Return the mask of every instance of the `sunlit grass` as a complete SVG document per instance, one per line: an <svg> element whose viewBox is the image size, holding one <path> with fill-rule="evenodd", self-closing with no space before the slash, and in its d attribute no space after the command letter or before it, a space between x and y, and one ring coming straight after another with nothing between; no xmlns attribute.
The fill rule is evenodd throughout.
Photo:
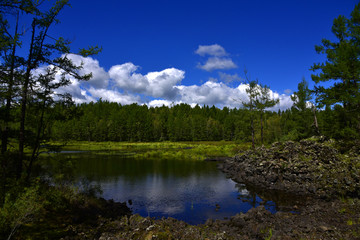
<svg viewBox="0 0 360 240"><path fill-rule="evenodd" d="M105 154L111 151L121 151L125 153L130 153L132 156L140 158L155 158L157 157L162 158L184 160L202 160L220 157L232 157L240 150L249 149L249 144L243 144L240 145L234 142L227 141L209 142L163 142L141 143L115 142L97 142L75 141L67 143L63 150L72 151L96 151L100 154ZM52 144L61 144L59 141Z"/></svg>

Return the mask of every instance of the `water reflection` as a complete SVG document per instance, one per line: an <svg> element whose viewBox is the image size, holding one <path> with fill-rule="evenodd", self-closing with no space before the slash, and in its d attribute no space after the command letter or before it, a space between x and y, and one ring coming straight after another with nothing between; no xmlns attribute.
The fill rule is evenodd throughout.
<svg viewBox="0 0 360 240"><path fill-rule="evenodd" d="M173 217L194 224L203 223L208 219L223 219L234 215L240 212L245 212L263 202L261 198L251 192L242 184L237 184L231 180L226 178L224 174L218 170L215 162L169 160L163 159L135 159L116 154L97 155L97 154L84 153L76 155L77 169L76 175L80 178L87 178L100 185L103 191L103 197L117 201L127 201L131 199L131 207L134 213L138 213L143 216L160 217ZM275 212L275 204L270 201L263 204L271 211Z"/></svg>

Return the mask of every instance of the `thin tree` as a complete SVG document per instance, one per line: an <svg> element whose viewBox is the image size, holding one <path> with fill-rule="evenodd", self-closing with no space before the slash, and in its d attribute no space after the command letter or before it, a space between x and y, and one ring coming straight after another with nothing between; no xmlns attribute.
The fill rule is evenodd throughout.
<svg viewBox="0 0 360 240"><path fill-rule="evenodd" d="M264 134L263 117L264 119L265 110L269 108L273 107L279 103L279 99L275 99L271 97L270 92L270 88L266 85L260 85L262 84L258 85L259 90L259 94L258 95L255 99L255 102L256 110L257 108L260 112L261 132L261 144L263 145Z"/></svg>
<svg viewBox="0 0 360 240"><path fill-rule="evenodd" d="M292 96L291 95L291 99L293 102L293 108L299 111L301 119L299 120L302 124L304 129L310 129L310 128L305 121L307 117L307 113L309 110L309 106L311 106L311 108L314 120L312 125L315 129L315 134L318 135L320 134L316 113L317 112L315 104L311 101L312 99L313 91L309 89L308 84L308 83L304 77L301 82L298 85L298 91L294 92Z"/></svg>
<svg viewBox="0 0 360 240"><path fill-rule="evenodd" d="M1 41L0 50L0 55L3 61L0 67L0 76L1 92L0 96L5 104L5 108L3 110L3 126L1 130L1 153L4 154L7 150L8 141L9 135L9 124L11 121L10 115L13 98L15 97L16 93L16 86L17 72L14 70L21 65L23 59L16 57L16 51L21 42L19 41L20 35L18 31L19 29L19 22L20 6L15 7L15 3L9 2L4 2L0 4L0 43ZM8 11L8 14L15 18L14 34L11 33L10 26L7 20L3 18L3 14Z"/></svg>
<svg viewBox="0 0 360 240"><path fill-rule="evenodd" d="M28 47L28 54L26 58L20 56L16 56L15 51L17 44L21 41L19 34L15 34L17 40L11 46L12 52L11 56L18 61L14 61L16 68L12 73L17 74L18 83L20 87L17 99L19 99L16 104L20 105L20 112L19 141L18 156L16 160L16 172L17 178L21 177L23 170L24 148L28 139L26 137L26 121L28 105L30 100L30 96L33 96L41 102L40 107L44 109L40 111L44 113L45 109L48 105L49 101L53 96L53 90L61 86L64 86L70 83L68 77L70 76L79 80L87 80L91 78L91 74L80 75L78 71L82 68L82 64L78 66L74 64L68 56L70 52L70 42L61 37L57 38L49 36L49 28L59 22L57 16L64 7L68 5L69 0L61 0L55 1L52 7L47 10L40 10L40 5L45 1L37 1L25 0L21 1L6 2L6 7L10 10L17 10L22 15L27 14L32 18L29 32L30 36L30 43ZM13 96L11 87L13 84L11 74L6 74L11 77L5 78L6 91L9 105L6 109L10 111ZM87 50L83 49L79 51L80 55L86 56L94 54L102 49L94 47ZM46 74L40 75L35 75L33 70L45 65L49 66ZM40 127L34 132L37 140L40 136L38 133L44 121L40 119ZM59 82L55 83L53 81L56 74L61 74ZM38 145L41 141L35 140L34 152L38 151ZM2 152L6 151L7 140L2 143ZM10 68L3 67L1 73L1 77L6 75L5 70ZM2 14L0 18L9 17L9 14ZM29 165L32 165L33 157ZM4 19L3 23L8 23Z"/></svg>
<svg viewBox="0 0 360 240"><path fill-rule="evenodd" d="M246 92L249 99L249 101L245 102L244 100L242 103L243 107L249 109L250 113L250 123L251 133L252 145L252 149L255 149L255 130L254 123L255 113L257 109L256 101L260 93L259 90L258 84L258 80L250 80L247 74L247 70L245 69L244 74L245 72L246 81L248 85Z"/></svg>

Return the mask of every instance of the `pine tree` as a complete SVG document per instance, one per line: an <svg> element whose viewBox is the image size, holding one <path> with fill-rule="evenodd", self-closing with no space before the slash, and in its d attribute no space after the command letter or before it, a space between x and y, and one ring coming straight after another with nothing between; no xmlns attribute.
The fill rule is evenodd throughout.
<svg viewBox="0 0 360 240"><path fill-rule="evenodd" d="M320 85L315 85L316 101L321 106L327 105L332 106L338 104L343 108L346 115L345 127L349 130L344 134L344 137L358 137L360 129L360 2L354 8L349 19L341 15L333 21L332 32L338 40L333 42L327 39L322 39L322 45L314 46L317 53L325 55L327 59L325 63L316 63L311 68L314 72L321 71L312 75L312 80L317 84L321 82L331 83L331 87L325 87Z"/></svg>
<svg viewBox="0 0 360 240"><path fill-rule="evenodd" d="M252 148L255 149L255 129L254 124L255 112L258 110L256 102L258 97L259 97L260 93L258 86L258 82L257 80L256 80L249 81L248 86L248 87L246 90L249 100L248 102L243 102L243 106L248 109L249 109L250 113L250 124L251 132Z"/></svg>
<svg viewBox="0 0 360 240"><path fill-rule="evenodd" d="M70 42L60 37L57 39L49 35L49 30L54 24L59 22L57 18L62 9L68 5L68 0L61 0L55 1L51 7L47 9L42 5L45 1L22 0L24 1L6 1L0 3L0 9L4 8L6 11L0 11L0 21L1 25L0 38L1 58L2 58L0 71L1 83L5 90L4 93L7 105L5 109L5 126L3 129L2 153L4 154L7 150L7 137L9 117L12 106L20 105L19 128L19 135L18 139L19 145L16 166L16 174L19 179L22 173L25 145L29 142L35 143L35 153L38 149L40 135L39 133L44 126L44 118L40 118L39 124L36 128L34 134L36 140L30 139L26 134L32 129L27 129L26 123L28 114L29 103L38 102L40 109L40 116L45 114L45 110L51 103L54 94L54 90L70 83L68 76L70 75L79 80L88 80L92 74L79 75L78 71L82 66L76 66L67 55L70 53ZM23 35L17 34L18 17L27 15L29 25L28 30ZM16 50L19 44L28 37L30 44L27 46L22 45L23 50L27 47L27 56L16 55ZM100 49L96 47L88 50L80 50L79 54L86 56L90 55L99 51ZM48 66L44 73L38 74L33 72L41 66ZM14 11L16 16L15 27L10 25L8 19L12 18ZM61 75L58 82L54 84L55 75L59 73ZM9 29L14 29L14 35L9 35ZM15 84L19 86L19 90L14 88ZM15 83L15 74L18 81Z"/></svg>
<svg viewBox="0 0 360 240"><path fill-rule="evenodd" d="M271 98L270 93L270 89L268 86L264 85L265 86L259 85L258 86L259 90L259 94L255 99L255 104L256 108L260 111L261 133L261 142L263 145L264 133L263 119L264 117L265 109L271 108L279 103L279 99L277 99Z"/></svg>

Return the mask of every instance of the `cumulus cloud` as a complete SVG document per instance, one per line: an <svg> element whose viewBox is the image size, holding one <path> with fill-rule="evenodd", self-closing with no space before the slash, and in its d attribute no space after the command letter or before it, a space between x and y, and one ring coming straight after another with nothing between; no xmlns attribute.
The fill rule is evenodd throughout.
<svg viewBox="0 0 360 240"><path fill-rule="evenodd" d="M279 100L279 104L273 107L268 109L268 110L273 111L283 110L291 108L293 104L293 101L292 101L290 96L285 94L283 94L279 95L278 93L274 93L274 98L280 99Z"/></svg>
<svg viewBox="0 0 360 240"><path fill-rule="evenodd" d="M78 103L88 102L92 101L96 101L97 100L93 98L82 88L81 83L77 79L70 75L65 75L65 76L69 82L68 85L60 87L56 89L53 89L54 98L57 99L59 95L65 94L67 93L71 95L74 101ZM36 69L32 70L31 74L35 78L40 77L38 76L47 74L48 69L49 70L54 70L55 68L56 72L54 78L54 79L50 82L54 84L60 82L62 77L64 77L64 73L65 73L63 70L59 69L52 65L48 65L50 66L42 66ZM36 85L32 87L35 88L40 89L43 88L39 85Z"/></svg>
<svg viewBox="0 0 360 240"><path fill-rule="evenodd" d="M221 46L217 44L212 44L214 45L199 45L198 49L194 52L197 54L201 56L205 56L207 55L220 57L228 55L224 48Z"/></svg>
<svg viewBox="0 0 360 240"><path fill-rule="evenodd" d="M70 80L70 84L66 86L56 89L55 92L57 94L61 94L70 93L73 98L79 100L76 102L85 102L85 101L90 99L86 93L81 87L81 83L77 80L75 78L71 77Z"/></svg>
<svg viewBox="0 0 360 240"><path fill-rule="evenodd" d="M97 99L102 98L102 100L105 100L111 102L115 102L120 103L124 105L126 105L134 103L141 103L141 101L142 101L140 96L131 95L127 94L123 94L118 91L115 90L101 89L90 88L88 91L92 96L92 97L99 98Z"/></svg>
<svg viewBox="0 0 360 240"><path fill-rule="evenodd" d="M60 87L53 92L56 94L63 94L67 93L71 94L73 100L77 103L82 103L86 102L97 101L97 98L91 95L87 89L89 88L106 89L109 84L109 74L100 66L98 61L90 57L83 57L78 55L72 54L63 55L63 57L67 56L66 57L72 61L75 65L80 66L81 64L82 68L77 72L81 75L83 75L91 73L92 75L91 79L87 81L82 81L80 82L72 76L68 75L66 77L71 82L66 86ZM64 71L59 69L55 77L55 82L59 81ZM51 65L46 67L52 67Z"/></svg>
<svg viewBox="0 0 360 240"><path fill-rule="evenodd" d="M133 103L146 104L151 107L162 106L170 106L174 104L186 103L192 106L199 105L214 105L220 108L224 107L237 108L242 107L242 103L248 101L246 90L249 85L241 83L235 87L227 85L229 83L242 80L237 74L229 74L222 72L218 72L218 79L212 77L206 82L200 85L181 85L182 80L185 78L185 72L175 68L170 68L159 71L154 71L143 74L137 72L140 67L130 62L113 66L106 72L100 65L98 61L89 57L86 58L71 54L67 56L76 64L83 64L83 68L79 74L83 74L92 72L93 76L89 82L79 81L72 76L68 76L70 81L69 85L56 89L56 94L70 93L76 103L81 103L95 101L101 98L111 102L117 102L125 105ZM286 109L291 107L293 103L288 94L281 94L271 91L270 93L272 98L281 99L279 104L270 110ZM227 59L226 57L219 57L213 56L208 59L209 63L207 69L219 69L218 63ZM35 70L31 73L35 76L45 72L46 66ZM213 55L218 54L215 50L204 49L199 52L212 52ZM55 82L60 79L62 73L60 70L55 77ZM215 67L210 66L211 61L216 62ZM226 64L222 66L225 68Z"/></svg>
<svg viewBox="0 0 360 240"><path fill-rule="evenodd" d="M248 102L249 100L246 90L248 88L248 84L241 83L235 88L230 87L225 84L221 82L213 82L209 81L201 85L183 86L179 86L180 93L181 97L181 101L189 104L193 106L197 104L202 105L214 105L220 108L224 107L237 108L242 107L243 102ZM291 107L293 103L290 96L285 94L279 94L271 90L270 91L270 97L273 99L278 99L281 101L277 105L267 110L275 111L287 109Z"/></svg>
<svg viewBox="0 0 360 240"><path fill-rule="evenodd" d="M154 97L162 97L168 99L174 99L178 93L178 89L175 86L180 83L184 78L185 73L184 71L173 68L169 68L159 72L151 72L146 75L145 76L149 83L149 87L147 91L148 94Z"/></svg>
<svg viewBox="0 0 360 240"><path fill-rule="evenodd" d="M108 86L109 80L109 74L101 67L100 66L98 60L96 60L90 57L83 57L79 55L72 54L68 54L67 57L68 58L73 61L74 64L78 65L78 66L82 64L82 69L78 70L81 75L92 73L92 77L87 83L96 88L105 88Z"/></svg>
<svg viewBox="0 0 360 240"><path fill-rule="evenodd" d="M110 78L114 80L116 85L122 89L133 92L137 93L141 93L145 92L148 85L148 83L144 76L140 74L135 72L138 68L138 66L136 66L132 63L125 63L120 65L116 65L110 68L109 72Z"/></svg>
<svg viewBox="0 0 360 240"><path fill-rule="evenodd" d="M173 68L166 69L159 72L150 72L145 75L140 74L135 71L139 68L131 63L125 63L125 64L113 66L109 71L109 75L115 82L117 86L126 91L129 91L134 93L145 94L156 98L160 98L173 99L177 94L177 88L174 87L180 83L184 77L185 72L184 71Z"/></svg>
<svg viewBox="0 0 360 240"><path fill-rule="evenodd" d="M149 107L156 107L169 106L167 107L172 106L170 105L174 103L174 102L167 100L160 99L156 99L151 101L147 104Z"/></svg>
<svg viewBox="0 0 360 240"><path fill-rule="evenodd" d="M214 45L199 45L198 49L194 52L197 54L201 56L208 56L208 58L205 63L201 64L199 63L197 67L206 71L210 72L214 70L223 70L237 68L237 65L233 62L231 58L227 57L229 55L222 46L221 46L217 44L212 44Z"/></svg>
<svg viewBox="0 0 360 240"><path fill-rule="evenodd" d="M230 75L232 74L228 74L221 72L217 73L219 74L220 80L228 84L233 82L240 81L243 79L237 74Z"/></svg>
<svg viewBox="0 0 360 240"><path fill-rule="evenodd" d="M246 93L237 88L233 88L229 87L223 83L219 82L214 82L208 81L202 85L182 86L179 87L181 98L182 101L190 104L209 105L215 105L219 107L225 107L223 106L234 107L238 107L241 105L241 101L238 100L245 97Z"/></svg>
<svg viewBox="0 0 360 240"><path fill-rule="evenodd" d="M205 64L198 64L198 68L205 70L210 72L214 70L217 70L222 69L220 70L232 69L237 68L237 65L229 58L209 57Z"/></svg>

